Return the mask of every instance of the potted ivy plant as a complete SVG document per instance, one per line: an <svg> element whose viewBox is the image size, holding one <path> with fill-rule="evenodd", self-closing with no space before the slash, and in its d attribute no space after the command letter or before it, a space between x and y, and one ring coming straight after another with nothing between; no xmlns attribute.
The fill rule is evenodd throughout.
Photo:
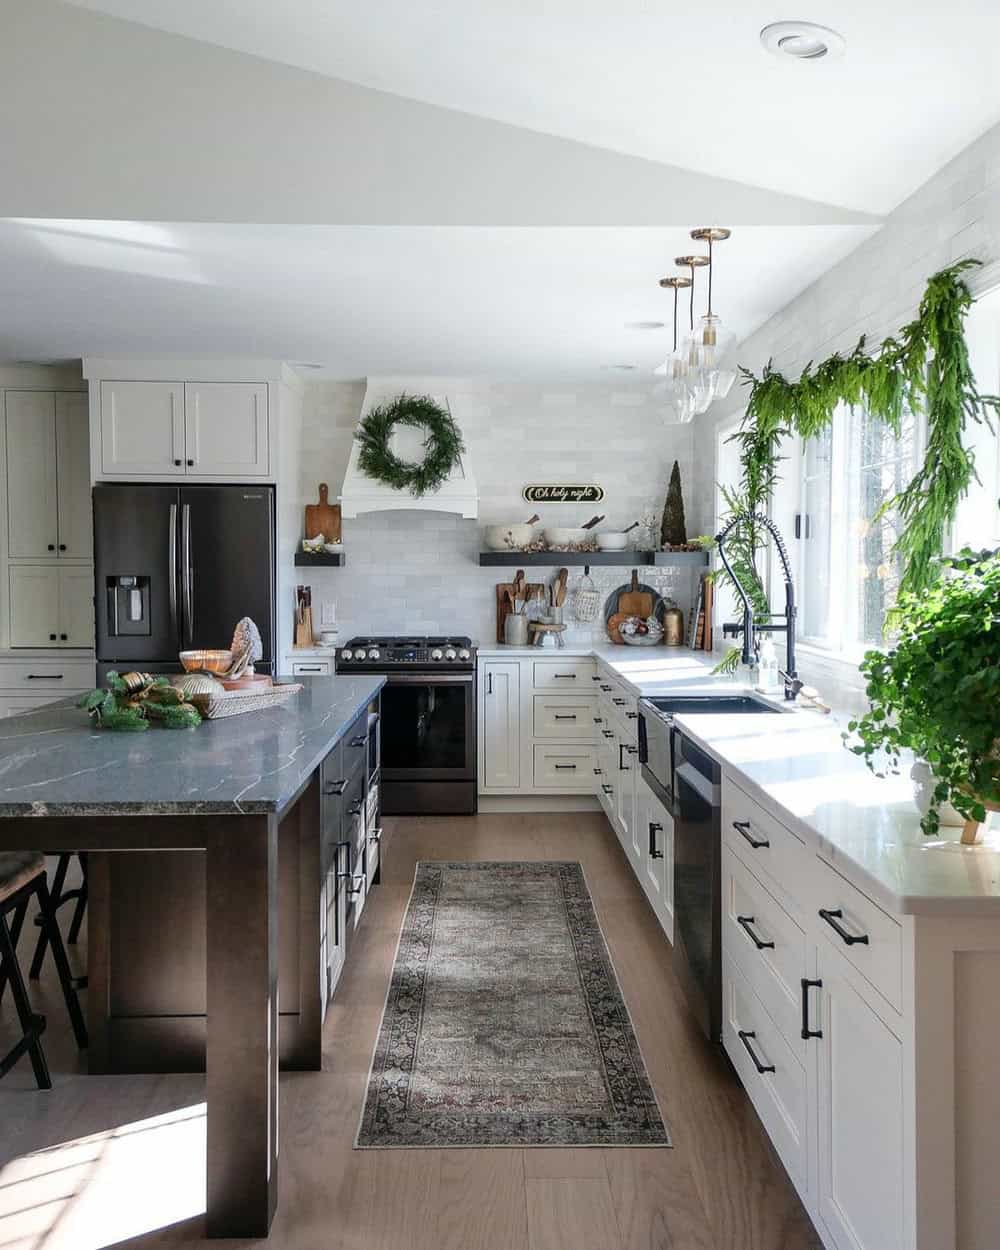
<svg viewBox="0 0 1000 1250"><path fill-rule="evenodd" d="M1000 552L962 550L957 556L943 559L944 575L922 593L900 593L893 615L900 632L890 651L867 651L860 668L867 680L868 712L848 725L847 744L878 775L898 771L902 751L911 750L931 768L935 781L931 804L920 821L924 834L936 834L940 826L939 805L950 803L964 820L962 842L973 843L989 811L1000 811Z"/></svg>

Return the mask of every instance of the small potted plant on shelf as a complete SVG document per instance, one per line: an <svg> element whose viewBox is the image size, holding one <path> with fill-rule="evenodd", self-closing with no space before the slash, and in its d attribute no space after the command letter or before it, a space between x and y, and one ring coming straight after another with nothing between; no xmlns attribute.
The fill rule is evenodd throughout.
<svg viewBox="0 0 1000 1250"><path fill-rule="evenodd" d="M901 751L910 750L929 766L936 783L920 825L926 834L937 834L940 824L939 806L950 803L964 821L962 842L974 843L989 811L1000 811L1000 552L966 550L942 561L947 571L933 587L919 595L902 593L892 614L900 632L890 651L869 651L862 662L870 708L862 718L849 722L848 745L878 775L899 771Z"/></svg>

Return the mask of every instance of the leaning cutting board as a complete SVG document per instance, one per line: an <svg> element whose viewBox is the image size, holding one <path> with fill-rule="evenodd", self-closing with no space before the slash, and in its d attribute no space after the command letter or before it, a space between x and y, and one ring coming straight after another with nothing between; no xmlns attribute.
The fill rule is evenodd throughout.
<svg viewBox="0 0 1000 1250"><path fill-rule="evenodd" d="M627 616L635 616L645 620L653 613L654 603L656 597L655 592L651 592L648 587L640 587L637 570L633 569L631 583L628 589L619 594L617 611Z"/></svg>
<svg viewBox="0 0 1000 1250"><path fill-rule="evenodd" d="M318 486L319 500L318 504L310 504L305 506L305 538L313 538L321 534L327 543L340 543L342 535L341 510L340 505L330 505L328 501L328 484L322 483Z"/></svg>

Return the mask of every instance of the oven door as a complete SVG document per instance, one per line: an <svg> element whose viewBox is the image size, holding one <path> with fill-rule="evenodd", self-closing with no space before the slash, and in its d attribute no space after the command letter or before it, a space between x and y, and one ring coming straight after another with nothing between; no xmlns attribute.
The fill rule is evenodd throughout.
<svg viewBox="0 0 1000 1250"><path fill-rule="evenodd" d="M381 774L383 781L474 781L476 774L475 673L454 674L390 673L381 694Z"/></svg>

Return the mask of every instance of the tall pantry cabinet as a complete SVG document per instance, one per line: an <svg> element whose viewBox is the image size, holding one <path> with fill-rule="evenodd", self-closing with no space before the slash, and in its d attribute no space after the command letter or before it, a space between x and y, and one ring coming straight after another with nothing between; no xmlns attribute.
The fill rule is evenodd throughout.
<svg viewBox="0 0 1000 1250"><path fill-rule="evenodd" d="M0 525L0 715L9 715L88 688L94 679L93 564L88 395L79 374L56 368L14 366L0 369L0 477L4 497Z"/></svg>

